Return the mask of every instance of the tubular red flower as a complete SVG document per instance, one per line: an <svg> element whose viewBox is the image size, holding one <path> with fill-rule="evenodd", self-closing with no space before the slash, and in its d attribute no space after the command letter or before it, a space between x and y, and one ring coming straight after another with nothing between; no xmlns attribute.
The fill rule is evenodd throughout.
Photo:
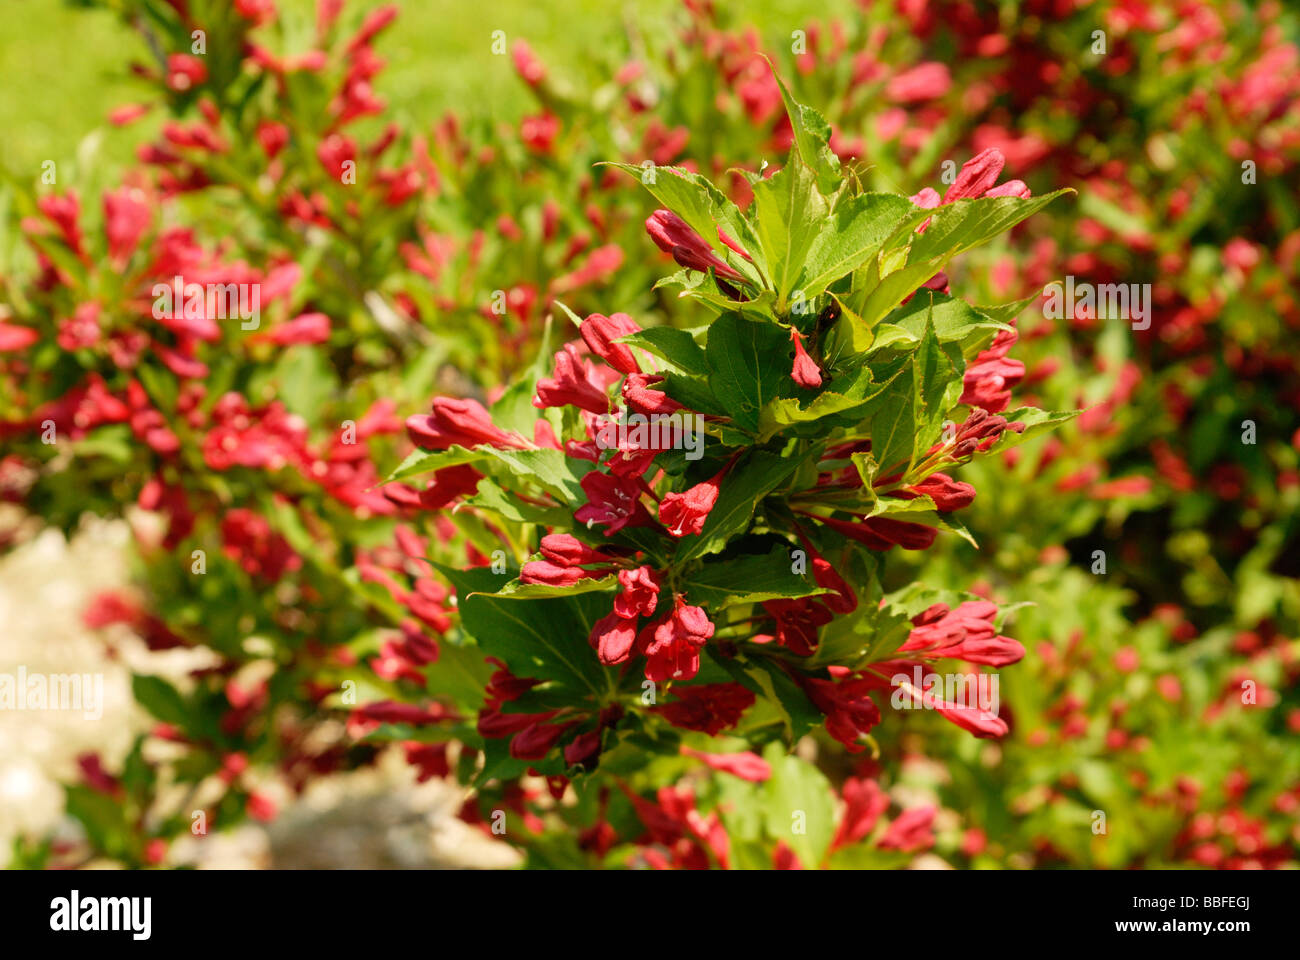
<svg viewBox="0 0 1300 960"><path fill-rule="evenodd" d="M538 722L518 732L512 739L509 746L510 756L516 759L527 760L541 760L546 756L568 729L574 725L576 720L565 724L553 724Z"/></svg>
<svg viewBox="0 0 1300 960"><path fill-rule="evenodd" d="M475 493L484 475L471 465L463 464L443 468L435 472L431 481L426 488L418 493L418 503L426 509L433 510L440 510L459 497Z"/></svg>
<svg viewBox="0 0 1300 960"><path fill-rule="evenodd" d="M751 691L736 683L673 686L672 693L676 700L653 707L652 711L658 713L675 726L698 731L714 736L739 722L742 715L755 701L755 695Z"/></svg>
<svg viewBox="0 0 1300 960"><path fill-rule="evenodd" d="M620 372L626 374L640 373L640 368L629 346L613 342L618 339L640 332L641 327L625 313L615 313L607 317L600 314L592 314L585 319L580 328L580 333L588 348Z"/></svg>
<svg viewBox="0 0 1300 960"><path fill-rule="evenodd" d="M689 535L701 534L709 514L716 504L719 494L719 476L695 485L683 492L668 493L662 498L659 508L659 519L671 535L678 538Z"/></svg>
<svg viewBox="0 0 1300 960"><path fill-rule="evenodd" d="M814 578L820 587L834 591L833 594L820 596L819 601L835 613L846 614L856 609L858 605L857 595L845 580L836 572L828 561L821 557L814 555L812 559Z"/></svg>
<svg viewBox="0 0 1300 960"><path fill-rule="evenodd" d="M512 48L512 56L515 67L519 75L529 86L536 87L545 79L546 75L545 65L536 56L527 42L521 39L515 42Z"/></svg>
<svg viewBox="0 0 1300 960"><path fill-rule="evenodd" d="M934 841L932 826L937 810L931 806L911 808L903 812L890 824L877 844L878 848L906 851L925 849L933 845Z"/></svg>
<svg viewBox="0 0 1300 960"><path fill-rule="evenodd" d="M489 739L498 739L514 735L556 715L558 710L539 714L508 714L501 712L498 705L485 707L480 713L477 723L477 730L480 735Z"/></svg>
<svg viewBox="0 0 1300 960"><path fill-rule="evenodd" d="M643 640L647 659L645 676L649 679L658 682L674 679L689 680L699 672L699 650L714 633L714 626L703 609L686 604L680 595L675 598L673 612L657 623L649 625L643 630L639 639Z"/></svg>
<svg viewBox="0 0 1300 960"><path fill-rule="evenodd" d="M39 341L40 335L38 331L33 328L0 322L0 353L7 352L14 352L25 349Z"/></svg>
<svg viewBox="0 0 1300 960"><path fill-rule="evenodd" d="M753 782L764 782L772 777L772 768L768 762L753 752L744 751L728 754L707 753L684 746L681 751L683 755L698 759L714 770L731 774L741 779Z"/></svg>
<svg viewBox="0 0 1300 960"><path fill-rule="evenodd" d="M599 660L602 664L611 665L622 663L629 659L637 636L637 622L635 618L624 618L616 612L612 612L594 624L589 640L590 645L597 650Z"/></svg>
<svg viewBox="0 0 1300 960"><path fill-rule="evenodd" d="M523 565L519 578L523 584L543 584L555 586L570 586L586 578L597 578L604 575L607 571L588 571L578 566L562 566L546 560L528 562Z"/></svg>
<svg viewBox="0 0 1300 960"><path fill-rule="evenodd" d="M106 191L103 196L104 226L110 257L115 263L124 264L136 249L140 239L152 220L150 208L141 189L125 186L115 191Z"/></svg>
<svg viewBox="0 0 1300 960"><path fill-rule="evenodd" d="M624 569L617 572L621 591L614 601L614 611L620 618L633 619L640 615L649 616L653 614L657 604L660 587L659 576L652 568L643 565L631 570Z"/></svg>
<svg viewBox="0 0 1300 960"><path fill-rule="evenodd" d="M763 605L764 610L776 620L775 641L799 656L811 656L818 644L818 629L833 619L832 612L812 598L798 598L767 601Z"/></svg>
<svg viewBox="0 0 1300 960"><path fill-rule="evenodd" d="M971 484L955 480L944 473L935 473L920 482L890 493L890 496L910 500L922 495L929 496L935 503L938 511L949 512L969 506L975 498L976 490Z"/></svg>
<svg viewBox="0 0 1300 960"><path fill-rule="evenodd" d="M611 556L591 547L569 534L548 534L541 539L540 552L549 560L557 564L569 566L609 562L613 560Z"/></svg>
<svg viewBox="0 0 1300 960"><path fill-rule="evenodd" d="M894 76L886 86L886 96L897 103L913 103L935 99L942 96L948 92L952 84L951 76L948 69L943 63L928 61Z"/></svg>
<svg viewBox="0 0 1300 960"><path fill-rule="evenodd" d="M330 335L330 318L323 313L313 312L300 315L274 328L266 336L274 344L282 346L298 344L317 344L326 342Z"/></svg>
<svg viewBox="0 0 1300 960"><path fill-rule="evenodd" d="M535 407L541 408L571 405L596 414L609 413L610 401L604 386L592 364L581 356L576 346L570 343L554 355L554 377L538 380L535 397L532 402Z"/></svg>
<svg viewBox="0 0 1300 960"><path fill-rule="evenodd" d="M961 199L982 197L986 191L993 187L1005 163L1005 158L998 148L989 148L969 160L964 164L944 196L944 203L949 204Z"/></svg>
<svg viewBox="0 0 1300 960"><path fill-rule="evenodd" d="M861 752L867 746L858 740L881 721L880 710L868 694L875 685L873 681L861 678L847 679L839 683L815 678L809 678L804 681L804 688L812 702L826 715L826 727L828 732L851 752Z"/></svg>
<svg viewBox="0 0 1300 960"><path fill-rule="evenodd" d="M413 415L406 422L407 435L415 445L427 450L444 450L456 445L472 448L480 444L501 447L527 447L522 439L496 427L486 409L474 399L440 398L433 400L431 415Z"/></svg>
<svg viewBox="0 0 1300 960"><path fill-rule="evenodd" d="M744 277L718 257L708 243L676 214L668 210L656 210L645 222L646 230L659 248L671 254L680 265L688 269L705 272L712 268L717 275L735 281L744 282Z"/></svg>
<svg viewBox="0 0 1300 960"><path fill-rule="evenodd" d="M565 762L571 766L580 764L587 765L599 755L601 747L601 731L597 729L580 734L564 747L564 753Z"/></svg>
<svg viewBox="0 0 1300 960"><path fill-rule="evenodd" d="M791 376L795 383L804 388L811 389L820 387L823 382L820 368L806 351L803 345L802 336L797 329L791 328L791 338L794 344L795 354Z"/></svg>
<svg viewBox="0 0 1300 960"><path fill-rule="evenodd" d="M832 851L857 843L869 835L890 804L889 798L874 780L854 777L846 780L841 789L841 795L846 805L831 846Z"/></svg>
<svg viewBox="0 0 1300 960"><path fill-rule="evenodd" d="M886 517L871 517L855 522L817 516L817 520L849 538L862 543L870 549L883 551L897 545L910 550L926 549L933 544L936 534L935 529L918 524L894 520Z"/></svg>
<svg viewBox="0 0 1300 960"><path fill-rule="evenodd" d="M659 383L666 379L662 376L635 373L627 375L622 388L622 397L635 412L646 416L667 415L684 409L682 405L669 397L662 391L651 389L651 385Z"/></svg>

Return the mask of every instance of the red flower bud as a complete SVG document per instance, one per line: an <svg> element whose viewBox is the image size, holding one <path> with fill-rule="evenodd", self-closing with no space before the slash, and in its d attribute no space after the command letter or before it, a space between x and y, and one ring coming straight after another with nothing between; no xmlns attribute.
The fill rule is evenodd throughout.
<svg viewBox="0 0 1300 960"><path fill-rule="evenodd" d="M801 335L798 330L791 328L791 337L794 343L795 353L791 377L799 386L809 389L819 388L823 383L821 371L815 362L804 348Z"/></svg>
<svg viewBox="0 0 1300 960"><path fill-rule="evenodd" d="M591 547L569 534L547 534L541 541L540 550L544 557L556 564L570 566L608 562L614 558Z"/></svg>
<svg viewBox="0 0 1300 960"><path fill-rule="evenodd" d="M476 493L479 482L484 475L468 463L444 468L435 472L429 486L418 494L418 503L425 508L431 510L440 510L458 497Z"/></svg>
<svg viewBox="0 0 1300 960"><path fill-rule="evenodd" d="M1005 156L996 148L989 148L966 162L944 196L944 203L949 204L961 199L981 197L988 190L993 187L1005 163Z"/></svg>
<svg viewBox="0 0 1300 960"><path fill-rule="evenodd" d="M702 761L712 769L730 774L751 782L763 782L771 778L773 772L769 763L755 753L744 751L731 754L719 754L697 751L688 747L682 747L682 754Z"/></svg>
<svg viewBox="0 0 1300 960"><path fill-rule="evenodd" d="M660 587L658 575L648 566L641 566L631 570L620 570L617 576L622 590L614 602L614 611L620 618L633 619L640 615L648 616L653 614L656 606Z"/></svg>
<svg viewBox="0 0 1300 960"><path fill-rule="evenodd" d="M688 269L706 272L712 268L718 276L743 282L745 278L719 258L708 243L676 214L670 211L661 209L654 212L646 221L646 230L659 248L671 254L678 263Z"/></svg>
<svg viewBox="0 0 1300 960"><path fill-rule="evenodd" d="M647 416L652 416L657 414L666 415L684 409L681 404L671 399L662 391L651 389L649 385L663 382L664 376L634 373L627 376L622 387L622 397L635 412Z"/></svg>
<svg viewBox="0 0 1300 960"><path fill-rule="evenodd" d="M439 397L433 401L431 414L411 416L406 422L407 435L415 445L427 450L444 450L456 445L472 448L480 444L502 447L526 447L521 439L500 429L493 424L489 412L476 400Z"/></svg>
<svg viewBox="0 0 1300 960"><path fill-rule="evenodd" d="M640 373L640 368L629 346L613 342L618 339L640 332L641 327L625 313L615 313L608 317L600 314L593 314L585 319L580 328L580 333L588 348L620 372L626 374Z"/></svg>
<svg viewBox="0 0 1300 960"><path fill-rule="evenodd" d="M522 730L513 737L509 746L509 753L514 759L529 760L541 760L546 756L563 735L577 721L572 721L566 724L560 725L538 722Z"/></svg>
<svg viewBox="0 0 1300 960"><path fill-rule="evenodd" d="M597 729L580 734L564 747L564 759L569 765L588 764L599 755L601 747L601 731Z"/></svg>
<svg viewBox="0 0 1300 960"><path fill-rule="evenodd" d="M969 506L975 498L976 491L972 484L957 481L943 473L934 473L923 481L892 493L891 496L909 500L921 495L929 496L935 503L938 511L949 512Z"/></svg>
<svg viewBox="0 0 1300 960"><path fill-rule="evenodd" d="M554 586L570 586L585 578L599 575L574 566L561 566L545 560L541 561L531 561L523 565L519 579L524 584L544 584Z"/></svg>
<svg viewBox="0 0 1300 960"><path fill-rule="evenodd" d="M636 619L623 618L615 612L611 613L594 624L589 640L590 645L597 650L600 662L605 665L613 665L625 662L629 658L636 639Z"/></svg>

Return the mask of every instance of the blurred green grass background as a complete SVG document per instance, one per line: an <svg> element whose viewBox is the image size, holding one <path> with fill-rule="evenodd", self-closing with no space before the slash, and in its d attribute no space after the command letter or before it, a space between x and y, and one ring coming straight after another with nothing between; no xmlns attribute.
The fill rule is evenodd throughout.
<svg viewBox="0 0 1300 960"><path fill-rule="evenodd" d="M681 10L681 0L641 0L617 5L604 0L490 0L474 4L453 0L407 0L398 4L402 13L376 46L391 66L378 78L377 91L391 102L398 119L423 128L449 110L513 123L532 106L527 89L515 76L511 58L490 56L491 32L504 29L510 44L522 36L559 77L583 78L593 60L625 50L628 25L634 22L645 34L662 29L666 40L669 21ZM150 60L143 40L107 10L78 8L65 0L7 0L5 25L0 32L0 166L19 177L39 176L41 162L54 159L60 170L75 158L79 143L97 128L104 128L97 163L128 163L147 128L111 129L105 121L110 109L145 98L143 86L128 74L129 62ZM790 32L813 19L848 13L850 0L767 0L744 5L743 11L770 43L789 43ZM343 22L354 25L365 12L381 5L379 0L349 0ZM278 0L278 6L310 16L315 0Z"/></svg>

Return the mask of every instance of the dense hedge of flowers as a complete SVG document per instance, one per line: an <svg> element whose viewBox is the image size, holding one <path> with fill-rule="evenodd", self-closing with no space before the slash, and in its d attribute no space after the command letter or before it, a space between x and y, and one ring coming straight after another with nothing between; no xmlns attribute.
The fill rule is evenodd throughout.
<svg viewBox="0 0 1300 960"><path fill-rule="evenodd" d="M470 114L417 132L386 121L380 50L396 10L321 2L309 37L267 3L112 3L145 35L147 101L114 111L124 136L153 111L167 116L129 170L98 195L22 177L11 194L31 256L0 280L0 492L38 518L70 529L83 511L129 515L138 535L139 592L101 597L85 614L95 628L126 623L152 648L201 647L214 655L184 689L141 675L134 693L159 721L118 768L88 756L67 805L85 832L74 848L23 843L16 863L164 863L193 810L169 805L162 780L192 785L214 830L277 812L257 785L270 770L295 790L323 773L368 764L391 741L423 777L453 776L473 788L460 815L526 850L532 866L899 866L929 848L955 864L1290 866L1300 845L1295 646L1300 403L1294 290L1300 247L1297 21L1277 4L1028 3L1019 17L969 1L864 5L852 18L804 25L779 49L708 3L688 2L667 33L591 78L560 77L521 39L511 55L538 108L512 131ZM1151 284L1149 326L1082 307L1053 318L1041 292L1067 276L1091 283ZM262 316L253 322L157 300L174 279L257 290ZM930 676L1001 679L1001 710L968 709L927 693ZM895 711L899 672L932 710Z"/></svg>

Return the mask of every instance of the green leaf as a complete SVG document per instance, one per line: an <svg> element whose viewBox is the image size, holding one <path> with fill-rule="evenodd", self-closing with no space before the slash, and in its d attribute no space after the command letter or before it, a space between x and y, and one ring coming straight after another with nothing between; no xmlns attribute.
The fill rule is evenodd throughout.
<svg viewBox="0 0 1300 960"><path fill-rule="evenodd" d="M772 67L773 75L779 87L785 109L791 123L793 134L793 153L814 173L819 192L828 198L837 190L841 182L839 159L829 147L831 132L830 124L814 109L795 101L777 71Z"/></svg>
<svg viewBox="0 0 1300 960"><path fill-rule="evenodd" d="M682 404L689 410L713 416L724 417L728 415L726 410L712 392L708 380L702 377L692 377L670 372L662 386L666 395Z"/></svg>
<svg viewBox="0 0 1300 960"><path fill-rule="evenodd" d="M443 638L439 645L440 650L438 659L424 668L424 673L428 681L429 689L441 697L447 697L464 710L478 712L485 700L485 689L495 668L486 662L483 651L475 645L452 642L449 638Z"/></svg>
<svg viewBox="0 0 1300 960"><path fill-rule="evenodd" d="M844 384L832 383L837 389L826 389L804 406L795 398L777 398L769 402L761 411L759 421L759 441L763 442L786 427L809 423L835 415L850 417L868 401L886 389L889 384L873 382L871 370L865 366L844 378Z"/></svg>
<svg viewBox="0 0 1300 960"><path fill-rule="evenodd" d="M692 335L684 330L668 327L654 327L626 337L620 338L617 342L641 348L666 361L683 373L694 376L707 376L709 369L704 349L699 346Z"/></svg>
<svg viewBox="0 0 1300 960"><path fill-rule="evenodd" d="M413 450L385 479L384 483L395 481L461 464L482 462L489 459L489 453L485 450L454 446L446 450L438 451Z"/></svg>
<svg viewBox="0 0 1300 960"><path fill-rule="evenodd" d="M503 393L490 409L492 423L505 430L517 432L525 437L532 437L536 421L544 416L544 412L531 404L535 395L538 381L550 375L554 349L552 342L553 327L551 318L547 316L545 323L542 341L535 361Z"/></svg>
<svg viewBox="0 0 1300 960"><path fill-rule="evenodd" d="M301 416L311 425L319 424L327 401L340 392L338 379L323 347L302 344L289 347L282 355L272 371L270 381L277 397L282 400L288 410Z"/></svg>
<svg viewBox="0 0 1300 960"><path fill-rule="evenodd" d="M790 348L788 338L781 327L774 324L762 324L745 319L737 314L725 314L710 326L706 351L710 370L709 385L713 394L738 427L751 431L758 428L760 410L790 383Z"/></svg>
<svg viewBox="0 0 1300 960"><path fill-rule="evenodd" d="M928 319L933 325L937 339L944 343L956 343L962 345L963 356L972 357L976 351L967 347L982 349L997 332L1012 329L1009 324L992 318L962 300L930 290L922 290L906 304L891 312L882 322L907 332L915 343L920 341Z"/></svg>
<svg viewBox="0 0 1300 960"><path fill-rule="evenodd" d="M809 575L800 575L792 571L791 548L778 546L765 555L752 554L707 563L686 579L686 592L693 602L716 612L730 605L762 602L768 600L803 597L827 592Z"/></svg>
<svg viewBox="0 0 1300 960"><path fill-rule="evenodd" d="M167 681L157 676L134 675L132 679L132 687L134 699L143 706L157 719L185 730L189 724L189 710L182 695Z"/></svg>
<svg viewBox="0 0 1300 960"><path fill-rule="evenodd" d="M823 224L809 250L800 287L805 298L811 299L822 292L834 281L852 272L880 251L885 243L915 208L905 197L880 193L864 193L842 201L837 205L829 223Z"/></svg>
<svg viewBox="0 0 1300 960"><path fill-rule="evenodd" d="M917 420L917 396L915 366L910 362L872 402L872 411L868 423L868 432L872 441L872 455L884 475L889 476L910 465L915 440Z"/></svg>
<svg viewBox="0 0 1300 960"><path fill-rule="evenodd" d="M551 526L563 526L572 520L572 512L566 508L536 506L508 493L492 479L486 477L479 482L477 494L464 500L466 504L495 513L504 519L519 523L533 523Z"/></svg>
<svg viewBox="0 0 1300 960"><path fill-rule="evenodd" d="M734 300L720 290L711 275L691 270L681 270L657 281L652 289L657 290L664 288L678 290L677 297L690 299L702 304L715 315L733 311L740 311L763 317L771 315L776 294L769 290L761 290L745 299Z"/></svg>
<svg viewBox="0 0 1300 960"><path fill-rule="evenodd" d="M1029 407L1025 407L1002 412L1008 423L1021 422L1026 424L1024 431L1018 434L1009 430L1005 431L993 445L981 455L990 456L1019 445L1056 427L1078 416L1081 411L1065 411L1051 412Z"/></svg>
<svg viewBox="0 0 1300 960"><path fill-rule="evenodd" d="M113 424L93 430L73 444L73 451L77 457L101 456L119 464L129 463L132 458L133 450L132 432L127 424Z"/></svg>
<svg viewBox="0 0 1300 960"><path fill-rule="evenodd" d="M485 447L481 451L509 466L515 475L531 480L570 504L586 502L586 496L580 485L581 478L595 466L587 461L577 461L566 456L562 451L551 448L525 450Z"/></svg>
<svg viewBox="0 0 1300 960"><path fill-rule="evenodd" d="M945 400L951 388L960 388L962 381L961 375L941 346L927 310L922 338L913 356L915 396L915 422L913 446L909 467L937 439L944 415L951 405ZM954 403L960 394L951 397Z"/></svg>
<svg viewBox="0 0 1300 960"><path fill-rule="evenodd" d="M1035 292L1020 300L998 305L972 307L976 312L997 323L1004 323L1008 324L1019 316L1022 311L1041 296L1041 292Z"/></svg>
<svg viewBox="0 0 1300 960"><path fill-rule="evenodd" d="M935 209L925 232L911 237L905 266L884 274L868 296L861 312L867 324L873 326L894 309L903 298L915 291L956 256L984 243L1032 215L1063 194L1072 191L1068 188L1035 198L1002 197L961 200Z"/></svg>
<svg viewBox="0 0 1300 960"><path fill-rule="evenodd" d="M582 318L576 315L569 307L557 299L553 304L560 309L570 321L576 329L581 329Z"/></svg>
<svg viewBox="0 0 1300 960"><path fill-rule="evenodd" d="M791 163L772 176L753 185L754 209L757 220L756 230L777 296L776 311L783 316L788 308L790 296L795 290L810 248L829 214L829 205L826 199L815 187L811 169L800 163Z"/></svg>
<svg viewBox="0 0 1300 960"><path fill-rule="evenodd" d="M123 855L126 851L127 826L125 809L121 803L113 798L82 785L65 786L66 813L81 823L94 848L111 857Z"/></svg>
<svg viewBox="0 0 1300 960"><path fill-rule="evenodd" d="M805 869L816 869L826 854L835 833L833 789L825 776L812 765L785 752L781 744L773 742L764 750L764 757L772 767L772 777L764 785L766 800L764 807L766 831L773 841L781 840L794 852Z"/></svg>
<svg viewBox="0 0 1300 960"><path fill-rule="evenodd" d="M572 585L562 586L539 583L522 583L517 580L512 581L492 596L508 599L533 599L537 598L575 596L586 593L614 590L618 585L616 575L612 574L602 577L591 577L585 578Z"/></svg>
<svg viewBox="0 0 1300 960"><path fill-rule="evenodd" d="M811 659L811 665L816 666L832 663L849 663L858 666L888 658L905 642L911 631L912 624L906 612L893 606L879 607L878 596L868 596L860 593L861 603L851 614L837 618L822 628L819 646Z"/></svg>
<svg viewBox="0 0 1300 960"><path fill-rule="evenodd" d="M562 597L533 599L527 604L481 592L463 592L457 584L462 626L484 653L502 659L516 676L554 681L568 691L574 703L605 694L611 687L610 678L589 646L588 639L594 622L610 612L610 598L604 594L580 594ZM455 583L459 573L440 567Z"/></svg>
<svg viewBox="0 0 1300 960"><path fill-rule="evenodd" d="M825 716L808 698L799 685L773 660L763 657L756 657L744 663L744 673L776 710L785 728L786 743L790 746L822 724Z"/></svg>

